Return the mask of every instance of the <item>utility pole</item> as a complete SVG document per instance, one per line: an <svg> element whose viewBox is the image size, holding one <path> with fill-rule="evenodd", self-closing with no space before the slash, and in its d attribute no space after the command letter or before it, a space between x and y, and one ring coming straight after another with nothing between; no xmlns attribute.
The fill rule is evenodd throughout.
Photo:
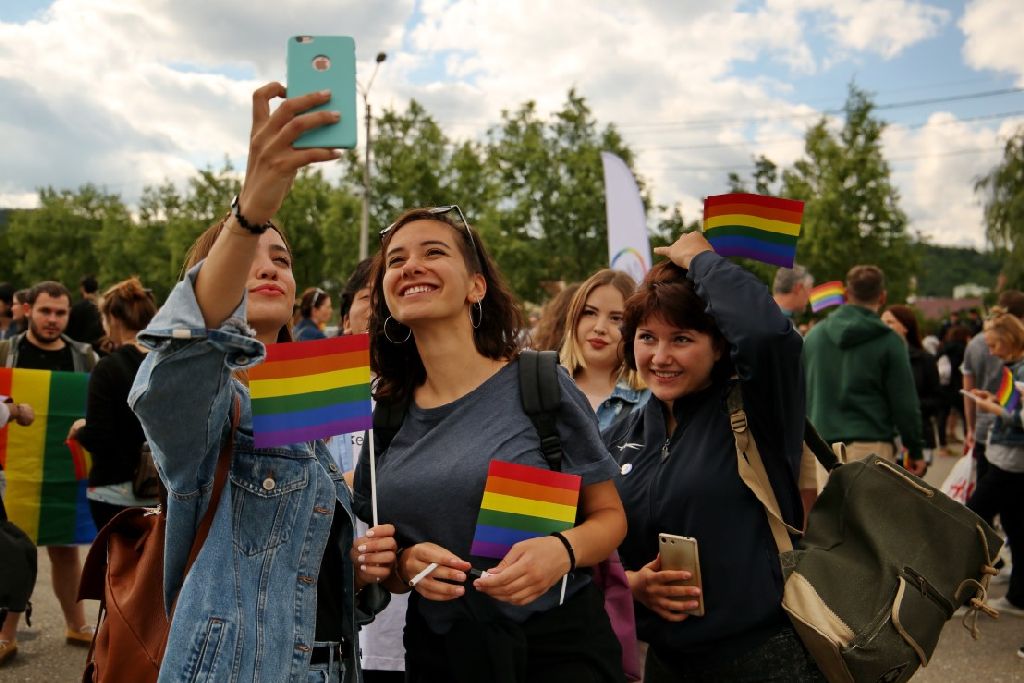
<svg viewBox="0 0 1024 683"><path fill-rule="evenodd" d="M371 195L370 174L371 146L371 107L368 96L380 64L386 60L386 52L379 52L376 57L374 70L365 88L360 87L360 92L364 100L365 108L365 157L363 175L364 194L360 229L359 250L359 261L367 258L368 252L369 212Z"/></svg>

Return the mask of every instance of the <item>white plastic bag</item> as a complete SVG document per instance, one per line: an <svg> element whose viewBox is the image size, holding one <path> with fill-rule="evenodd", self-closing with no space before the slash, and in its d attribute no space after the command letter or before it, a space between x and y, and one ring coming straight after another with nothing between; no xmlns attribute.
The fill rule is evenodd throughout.
<svg viewBox="0 0 1024 683"><path fill-rule="evenodd" d="M958 460L941 486L941 491L957 502L965 504L973 493L976 485L976 464L972 450Z"/></svg>

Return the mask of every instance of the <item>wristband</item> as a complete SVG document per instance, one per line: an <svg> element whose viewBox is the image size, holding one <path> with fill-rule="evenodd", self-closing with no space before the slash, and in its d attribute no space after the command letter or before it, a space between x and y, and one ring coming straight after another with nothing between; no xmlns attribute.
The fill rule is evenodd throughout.
<svg viewBox="0 0 1024 683"><path fill-rule="evenodd" d="M576 567L576 560L573 548L568 539L560 532L553 532L549 535L559 539L565 548L568 554L570 562L570 567L567 573L570 573L574 571Z"/></svg>
<svg viewBox="0 0 1024 683"><path fill-rule="evenodd" d="M231 212L240 226L249 232L255 235L261 235L273 226L273 223L269 220L264 223L259 225L255 225L251 223L242 215L239 204L239 197L237 194L233 199L231 205Z"/></svg>

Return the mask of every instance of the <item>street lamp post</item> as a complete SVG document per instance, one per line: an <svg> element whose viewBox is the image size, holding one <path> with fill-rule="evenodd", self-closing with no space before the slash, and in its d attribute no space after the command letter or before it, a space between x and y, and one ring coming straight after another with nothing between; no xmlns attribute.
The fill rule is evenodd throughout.
<svg viewBox="0 0 1024 683"><path fill-rule="evenodd" d="M365 109L365 159L363 173L364 194L360 229L359 252L359 261L367 258L368 252L369 211L371 190L370 185L371 129L371 108L368 98L369 92L381 63L386 60L386 52L380 52L376 55L374 70L365 88L360 85L360 93L364 99Z"/></svg>

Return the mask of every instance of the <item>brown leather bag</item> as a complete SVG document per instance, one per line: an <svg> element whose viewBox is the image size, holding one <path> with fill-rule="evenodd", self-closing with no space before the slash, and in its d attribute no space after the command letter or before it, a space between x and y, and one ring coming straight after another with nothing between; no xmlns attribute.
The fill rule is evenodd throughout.
<svg viewBox="0 0 1024 683"><path fill-rule="evenodd" d="M161 508L130 508L116 515L98 534L86 557L77 598L100 600L100 608L96 631L82 678L83 683L149 683L157 680L170 628L163 597L163 560L167 513ZM229 471L235 431L239 421L239 402L236 396L233 406L231 432L220 453L209 504L198 528L185 568L186 575L197 557L208 535Z"/></svg>

